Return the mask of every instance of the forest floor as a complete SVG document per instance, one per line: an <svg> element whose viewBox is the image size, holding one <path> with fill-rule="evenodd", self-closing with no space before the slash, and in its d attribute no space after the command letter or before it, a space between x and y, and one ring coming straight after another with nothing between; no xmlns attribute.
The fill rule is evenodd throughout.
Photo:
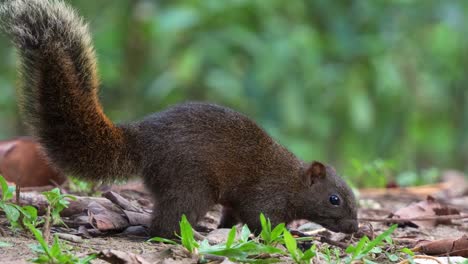
<svg viewBox="0 0 468 264"><path fill-rule="evenodd" d="M182 246L147 242L146 230L143 226L148 222L152 204L149 195L138 181L126 185L109 187L104 194L105 198L85 198L72 201L68 209L63 210L63 219L69 228L51 227L52 234L58 234L64 249L68 249L79 257L92 253L99 253L110 256L110 263L197 263L198 257L188 253ZM359 191L360 208L359 213L360 223L360 232L372 238L389 228L390 216L401 225L391 236L395 245L414 249L424 241L435 241L447 238L452 247L457 240L467 244L468 224L468 203L467 180L465 176L455 175L454 171L449 178L439 184L409 188L375 189L364 189ZM9 223L3 214L0 217L0 263L29 263L31 259L37 256L30 247L39 243L30 233L21 230L13 232L9 227ZM340 252L348 246L358 241L357 237L327 231L303 221L291 223L290 228L294 230L301 230L298 234L308 234L316 238L313 243L320 248L339 248ZM220 207L215 207L195 228L203 235L208 235L210 241L215 240L221 241L228 231L207 233L218 225L220 214ZM23 203L32 204L39 208L40 214L44 209L44 200L38 192L24 192L21 197ZM391 262L383 255L373 254L372 259L379 263ZM446 253L425 251L416 254L430 254L443 257ZM230 263L224 258L215 258L212 263ZM468 246L460 251L462 256L468 255ZM93 263L109 263L101 259L91 261ZM314 263L327 263L323 260L315 259ZM282 262L293 262L287 258L282 258ZM401 259L392 261L397 264ZM440 262L426 262L427 263L444 263ZM418 221L413 219L427 219Z"/></svg>

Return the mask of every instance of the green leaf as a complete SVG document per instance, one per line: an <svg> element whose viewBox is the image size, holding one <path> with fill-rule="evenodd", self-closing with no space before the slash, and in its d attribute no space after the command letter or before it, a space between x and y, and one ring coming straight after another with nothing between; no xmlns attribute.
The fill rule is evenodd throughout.
<svg viewBox="0 0 468 264"><path fill-rule="evenodd" d="M21 211L24 215L25 216L32 219L36 219L37 217L37 209L34 207L30 205L26 205L26 206L21 207Z"/></svg>
<svg viewBox="0 0 468 264"><path fill-rule="evenodd" d="M73 195L67 194L61 196L63 196L63 198L69 199L75 201L77 200L77 197ZM65 202L70 203L66 200L63 201L67 201Z"/></svg>
<svg viewBox="0 0 468 264"><path fill-rule="evenodd" d="M42 234L41 231L40 231L30 224L25 224L26 227L32 232L36 239L39 243L43 251L50 257L51 257L50 251L48 246L44 239Z"/></svg>
<svg viewBox="0 0 468 264"><path fill-rule="evenodd" d="M12 198L13 197L14 189L15 188L10 188L7 183L3 176L0 175L0 184L2 191L2 201L6 201Z"/></svg>
<svg viewBox="0 0 468 264"><path fill-rule="evenodd" d="M32 259L32 262L35 263L53 263L50 258L46 255L41 255L36 258Z"/></svg>
<svg viewBox="0 0 468 264"><path fill-rule="evenodd" d="M398 226L399 225L395 224L371 241L369 242L363 251L362 254L366 254L379 244L387 237L392 233L394 232L394 231Z"/></svg>
<svg viewBox="0 0 468 264"><path fill-rule="evenodd" d="M312 247L305 251L302 257L301 256L301 260L306 260L306 261L311 259L316 256L316 246L315 243ZM329 251L328 252L329 254Z"/></svg>
<svg viewBox="0 0 468 264"><path fill-rule="evenodd" d="M272 241L274 241L279 238L279 237L283 232L285 229L285 224L283 223L278 224L273 230L272 229L271 235L270 237Z"/></svg>
<svg viewBox="0 0 468 264"><path fill-rule="evenodd" d="M260 213L260 220L262 229L267 230L268 230L268 227L266 219L263 213Z"/></svg>
<svg viewBox="0 0 468 264"><path fill-rule="evenodd" d="M5 204L0 204L1 209L2 208L11 224L13 224L12 222L16 223L18 220L20 216L20 212L17 207L16 205L7 203Z"/></svg>
<svg viewBox="0 0 468 264"><path fill-rule="evenodd" d="M411 256L414 256L415 255L413 251L411 249L407 248L403 248L402 250L401 248L401 252L405 253Z"/></svg>
<svg viewBox="0 0 468 264"><path fill-rule="evenodd" d="M78 264L86 264L90 263L90 261L95 259L97 258L97 254L91 254L86 257L79 260Z"/></svg>
<svg viewBox="0 0 468 264"><path fill-rule="evenodd" d="M12 244L5 242L0 241L0 247L11 247L12 245Z"/></svg>
<svg viewBox="0 0 468 264"><path fill-rule="evenodd" d="M327 246L324 251L325 251L325 259L327 263L330 263L331 261L331 253L329 248Z"/></svg>
<svg viewBox="0 0 468 264"><path fill-rule="evenodd" d="M188 221L185 215L183 213L181 223L180 221L181 239L182 244L189 252L193 253L195 248L198 246L194 238L193 230L191 225Z"/></svg>
<svg viewBox="0 0 468 264"><path fill-rule="evenodd" d="M177 245L178 243L172 240L160 237L154 237L149 239L146 241L151 242L158 242L170 244Z"/></svg>
<svg viewBox="0 0 468 264"><path fill-rule="evenodd" d="M261 213L260 216L260 220L262 229L260 235L260 236L268 245L271 241L271 223L269 219L266 219L263 213Z"/></svg>
<svg viewBox="0 0 468 264"><path fill-rule="evenodd" d="M346 250L346 253L352 253L352 258L353 260L356 259L357 256L361 254L362 250L366 244L369 240L367 236L365 236L361 238L356 246L354 247L350 245Z"/></svg>
<svg viewBox="0 0 468 264"><path fill-rule="evenodd" d="M399 260L399 258L396 254L392 254L386 253L387 256L390 261L395 262Z"/></svg>
<svg viewBox="0 0 468 264"><path fill-rule="evenodd" d="M297 257L297 243L289 231L285 230L284 230L283 234L286 247L293 258L296 259Z"/></svg>
<svg viewBox="0 0 468 264"><path fill-rule="evenodd" d="M248 241L251 234L251 232L247 225L243 225L241 232L241 241L245 242Z"/></svg>
<svg viewBox="0 0 468 264"><path fill-rule="evenodd" d="M50 254L55 257L59 256L61 254L61 250L59 241L57 235L55 235L53 241L52 245L50 249Z"/></svg>
<svg viewBox="0 0 468 264"><path fill-rule="evenodd" d="M226 248L228 248L229 249L233 243L235 239L236 235L236 228L234 227L232 227L228 235L226 243Z"/></svg>

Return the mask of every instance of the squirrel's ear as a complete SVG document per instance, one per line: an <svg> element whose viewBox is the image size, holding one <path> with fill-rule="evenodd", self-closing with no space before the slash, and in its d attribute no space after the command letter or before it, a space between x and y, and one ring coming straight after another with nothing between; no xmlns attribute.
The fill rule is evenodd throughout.
<svg viewBox="0 0 468 264"><path fill-rule="evenodd" d="M308 169L306 170L305 175L306 184L311 185L312 185L318 180L325 177L326 175L326 169L325 165L320 162L316 161L313 161L310 165Z"/></svg>

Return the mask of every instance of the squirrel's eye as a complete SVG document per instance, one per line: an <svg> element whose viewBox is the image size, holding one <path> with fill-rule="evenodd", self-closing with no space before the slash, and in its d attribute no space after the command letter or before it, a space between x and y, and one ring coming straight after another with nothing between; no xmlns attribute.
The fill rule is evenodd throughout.
<svg viewBox="0 0 468 264"><path fill-rule="evenodd" d="M340 205L340 201L341 202L339 197L336 195L331 195L329 198L329 200L331 204L336 206Z"/></svg>

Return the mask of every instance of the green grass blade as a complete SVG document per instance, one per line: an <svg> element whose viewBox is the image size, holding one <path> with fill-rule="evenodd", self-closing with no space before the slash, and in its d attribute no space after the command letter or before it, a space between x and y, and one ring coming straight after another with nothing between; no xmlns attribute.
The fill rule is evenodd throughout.
<svg viewBox="0 0 468 264"><path fill-rule="evenodd" d="M396 229L398 225L396 224L395 224L391 226L391 227L381 234L367 244L362 253L363 254L365 255L375 247L378 245Z"/></svg>
<svg viewBox="0 0 468 264"><path fill-rule="evenodd" d="M2 201L6 201L12 198L13 196L14 188L10 188L7 183L4 177L0 175L0 184L2 191Z"/></svg>
<svg viewBox="0 0 468 264"><path fill-rule="evenodd" d="M285 229L285 224L283 223L281 223L278 225L272 230L271 235L271 240L274 241L278 239Z"/></svg>
<svg viewBox="0 0 468 264"><path fill-rule="evenodd" d="M230 248L234 241L236 236L236 228L234 227L232 227L228 235L226 243L226 248Z"/></svg>
<svg viewBox="0 0 468 264"><path fill-rule="evenodd" d="M33 226L29 224L25 224L28 229L32 232L36 239L39 243L43 251L50 257L52 257L50 253L49 247L45 241L41 232Z"/></svg>
<svg viewBox="0 0 468 264"><path fill-rule="evenodd" d="M55 257L59 256L61 254L61 250L60 243L56 234L53 239L53 241L52 245L50 249L50 254Z"/></svg>
<svg viewBox="0 0 468 264"><path fill-rule="evenodd" d="M182 219L180 223L181 236L181 240L182 244L189 252L193 253L195 248L198 246L194 238L194 235L192 227L185 215L182 215Z"/></svg>
<svg viewBox="0 0 468 264"><path fill-rule="evenodd" d="M251 232L247 225L243 225L241 232L241 241L246 242L247 242L251 234Z"/></svg>
<svg viewBox="0 0 468 264"><path fill-rule="evenodd" d="M284 230L283 234L286 247L292 257L293 257L296 261L298 253L297 252L297 243L289 231L285 230Z"/></svg>
<svg viewBox="0 0 468 264"><path fill-rule="evenodd" d="M177 245L178 243L172 240L160 237L154 237L149 239L148 238L147 242L158 242L170 244Z"/></svg>

